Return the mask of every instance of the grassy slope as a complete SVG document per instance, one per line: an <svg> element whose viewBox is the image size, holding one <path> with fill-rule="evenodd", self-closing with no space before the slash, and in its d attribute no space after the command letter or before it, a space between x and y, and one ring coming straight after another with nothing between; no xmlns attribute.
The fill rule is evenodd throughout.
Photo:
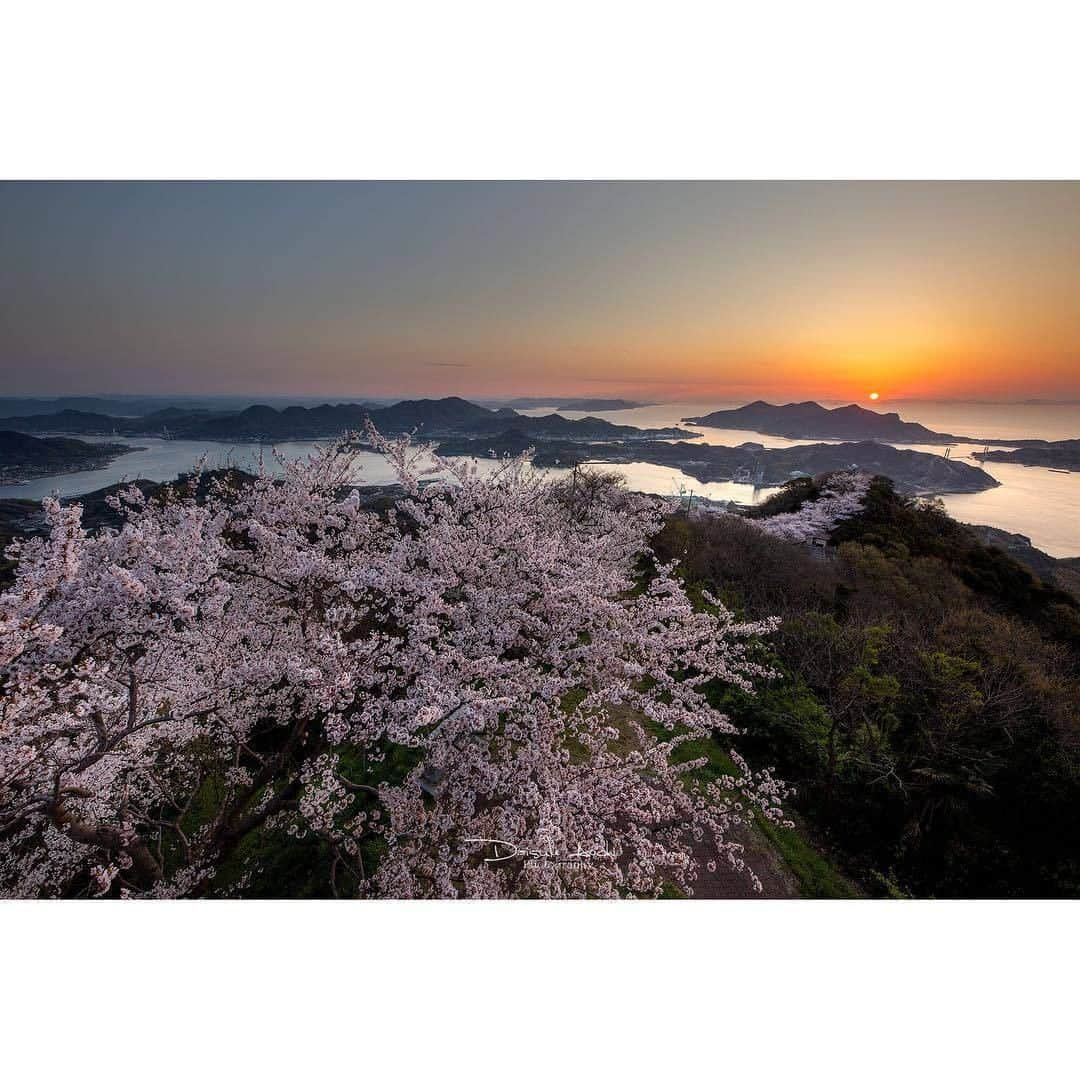
<svg viewBox="0 0 1080 1080"><path fill-rule="evenodd" d="M797 883L799 893L803 898L848 899L859 897L859 891L832 860L812 843L805 823L791 815L795 828L782 828L759 816L755 816L755 829L782 861ZM736 776L736 769L727 752L716 739L689 742L679 746L673 755L673 761L682 762L704 757L707 763L690 775L703 780L713 780L725 775ZM671 736L663 729L650 724L653 735L661 739Z"/></svg>

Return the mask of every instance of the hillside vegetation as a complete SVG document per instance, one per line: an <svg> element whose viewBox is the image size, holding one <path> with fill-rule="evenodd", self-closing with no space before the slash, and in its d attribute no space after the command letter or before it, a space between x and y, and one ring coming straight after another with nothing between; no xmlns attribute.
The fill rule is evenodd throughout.
<svg viewBox="0 0 1080 1080"><path fill-rule="evenodd" d="M1080 611L1071 595L1039 581L1006 554L981 543L937 506L903 499L880 477L868 491L865 511L835 528L830 549L816 551L769 538L756 525L733 516L672 517L654 543L661 558L677 558L689 589L714 593L745 617L778 613L782 624L769 643L783 677L752 697L735 690L717 691L714 703L748 730L756 755L775 761L800 792L795 803L823 843L872 895L938 897L1062 897L1080 894L1080 743L1078 736ZM814 496L812 483L776 502L781 512Z"/></svg>

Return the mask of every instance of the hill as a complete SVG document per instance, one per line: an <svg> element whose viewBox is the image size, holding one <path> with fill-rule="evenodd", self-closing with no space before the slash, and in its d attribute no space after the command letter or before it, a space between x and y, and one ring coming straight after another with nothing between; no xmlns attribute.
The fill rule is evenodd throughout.
<svg viewBox="0 0 1080 1080"><path fill-rule="evenodd" d="M753 431L790 438L807 439L878 440L890 442L925 443L948 443L967 440L962 437L935 432L920 424L901 420L898 413L882 414L853 404L832 409L828 409L813 401L778 406L759 400L740 408L717 411L700 417L688 418L683 422L709 427Z"/></svg>
<svg viewBox="0 0 1080 1080"><path fill-rule="evenodd" d="M93 444L70 438L40 438L14 431L0 430L0 482L7 483L19 482L37 477L55 475L101 467L122 454L131 452L134 448L118 444Z"/></svg>
<svg viewBox="0 0 1080 1080"><path fill-rule="evenodd" d="M1077 897L1080 860L1080 683L1080 605L1064 591L1042 582L998 547L987 545L935 506L905 499L880 477L871 486L862 512L838 524L828 548L808 549L763 534L758 526L733 514L673 515L654 545L661 560L676 558L690 590L708 590L744 616L780 615L781 624L768 643L770 661L784 677L755 696L719 689L712 702L747 732L756 757L776 762L798 789L797 806L819 843L871 895L930 897Z"/></svg>
<svg viewBox="0 0 1080 1080"><path fill-rule="evenodd" d="M1067 591L1080 601L1080 557L1056 558L1033 546L1031 539L1023 534L1013 533L989 526L968 524L967 529L986 546L1000 549L1025 566L1045 583Z"/></svg>

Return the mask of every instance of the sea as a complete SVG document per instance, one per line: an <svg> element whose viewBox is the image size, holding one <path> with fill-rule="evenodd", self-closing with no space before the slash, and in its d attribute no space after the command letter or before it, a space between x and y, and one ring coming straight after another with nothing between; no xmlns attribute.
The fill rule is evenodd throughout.
<svg viewBox="0 0 1080 1080"><path fill-rule="evenodd" d="M1029 537L1034 546L1056 557L1080 557L1080 474L992 462L983 466L1002 486L979 493L942 496L947 511L959 521L990 526ZM271 471L280 471L280 461L309 455L317 449L314 442L285 442L272 448L177 439L87 437L87 441L118 442L142 448L98 469L40 479L21 485L0 485L0 498L40 499L51 494L78 496L114 483L137 479L170 480L202 460L207 467L234 466L254 470L261 459ZM971 455L988 439L1064 439L1080 437L1080 403L885 402L858 403L881 412L899 412L904 420L919 422L934 430L971 438L953 445L952 457L980 465ZM751 440L770 448L797 445L811 440L791 440L748 431L689 427L683 418L736 407L747 402L715 400L667 403L593 414L613 422L640 427L677 427L699 432L704 443L735 446ZM631 489L663 495L693 494L698 497L752 504L769 496L774 489L733 482L703 483L676 469L644 462L604 466L623 475ZM360 453L353 478L357 484L385 485L394 481L393 471L380 455ZM943 446L904 446L941 455ZM546 415L552 409L521 410L529 415ZM559 414L575 419L591 413L566 411ZM481 469L492 467L491 463L480 462ZM844 402L821 402L831 407Z"/></svg>

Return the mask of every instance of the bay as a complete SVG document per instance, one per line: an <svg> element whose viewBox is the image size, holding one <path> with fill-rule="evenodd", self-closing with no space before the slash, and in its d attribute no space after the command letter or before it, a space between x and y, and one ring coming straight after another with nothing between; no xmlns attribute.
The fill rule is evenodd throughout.
<svg viewBox="0 0 1080 1080"><path fill-rule="evenodd" d="M985 467L1003 486L976 494L943 496L944 505L956 519L1028 535L1035 546L1056 557L1080 557L1080 474L992 462ZM257 468L260 456L274 472L280 468L269 448L187 440L112 438L86 441L112 441L145 448L120 457L104 468L40 479L21 485L0 485L0 498L40 499L52 493L73 497L115 483L141 478L158 481L171 480L203 458L209 468L231 465L250 470ZM904 419L922 423L933 429L980 439L1080 438L1080 403L1032 404L957 402L879 402L870 406L881 412L898 411ZM771 448L803 444L812 440L793 440L748 431L685 427L681 418L737 406L746 402L712 400L668 403L597 414L611 422L642 427L678 427L699 432L706 444L735 446L750 440ZM677 469L644 463L604 466L622 474L631 489L664 495L692 493L699 497L751 504L766 498L772 489L757 489L748 484L700 482ZM353 481L359 484L385 485L394 481L393 471L378 454L359 454ZM285 459L311 454L317 445L309 441L278 444L277 453ZM983 447L978 441L956 445L951 455L978 464L970 455ZM912 446L933 453L943 453L941 446ZM590 413L569 411L559 414L578 419ZM533 408L528 415L545 415L553 410Z"/></svg>

